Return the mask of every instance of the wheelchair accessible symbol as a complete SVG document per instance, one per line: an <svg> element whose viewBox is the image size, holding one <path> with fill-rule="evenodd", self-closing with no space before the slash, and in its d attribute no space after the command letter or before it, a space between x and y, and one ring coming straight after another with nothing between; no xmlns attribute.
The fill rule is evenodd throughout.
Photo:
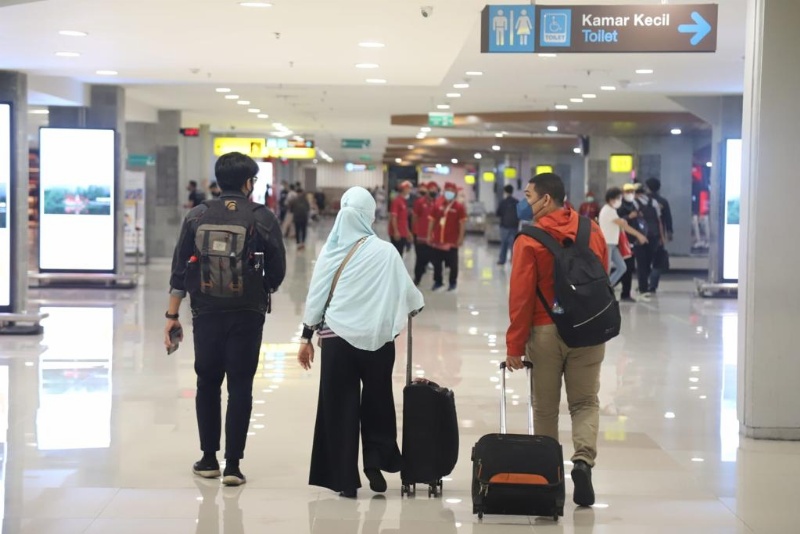
<svg viewBox="0 0 800 534"><path fill-rule="evenodd" d="M567 9L541 9L540 47L566 47L571 46L571 10Z"/></svg>

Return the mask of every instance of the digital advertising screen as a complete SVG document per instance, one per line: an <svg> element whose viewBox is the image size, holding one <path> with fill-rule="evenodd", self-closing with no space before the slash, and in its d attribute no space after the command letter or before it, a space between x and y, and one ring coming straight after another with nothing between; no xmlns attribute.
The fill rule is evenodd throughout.
<svg viewBox="0 0 800 534"><path fill-rule="evenodd" d="M259 168L258 179L255 184L252 196L252 201L261 204L267 204L267 199L268 187L273 186L273 164L270 162L257 162Z"/></svg>
<svg viewBox="0 0 800 534"><path fill-rule="evenodd" d="M11 305L11 272L13 259L11 257L11 122L11 106L7 104L0 104L0 311L10 311Z"/></svg>
<svg viewBox="0 0 800 534"><path fill-rule="evenodd" d="M721 226L722 230L722 278L727 281L737 281L739 276L740 224L740 201L742 170L742 139L728 139L725 143L725 162L723 186L724 190L724 219Z"/></svg>
<svg viewBox="0 0 800 534"><path fill-rule="evenodd" d="M41 128L40 133L40 185L39 270L45 272L113 272L115 268L115 207L114 203L116 166L115 153L115 131L106 129Z"/></svg>

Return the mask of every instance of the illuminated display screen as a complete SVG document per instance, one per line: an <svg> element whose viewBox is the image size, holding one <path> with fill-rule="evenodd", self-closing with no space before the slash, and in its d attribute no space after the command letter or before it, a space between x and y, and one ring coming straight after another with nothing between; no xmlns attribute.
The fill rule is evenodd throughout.
<svg viewBox="0 0 800 534"><path fill-rule="evenodd" d="M11 306L11 270L12 266L11 249L11 223L12 219L11 196L11 106L7 104L0 104L0 311L9 311Z"/></svg>
<svg viewBox="0 0 800 534"><path fill-rule="evenodd" d="M725 146L724 193L725 202L724 209L722 256L723 263L722 270L723 279L731 281L739 280L740 224L740 202L742 167L742 139L728 139Z"/></svg>

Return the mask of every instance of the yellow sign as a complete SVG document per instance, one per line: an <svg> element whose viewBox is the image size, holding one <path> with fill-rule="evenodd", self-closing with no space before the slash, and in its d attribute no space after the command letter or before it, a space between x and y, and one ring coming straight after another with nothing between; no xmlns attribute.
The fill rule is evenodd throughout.
<svg viewBox="0 0 800 534"><path fill-rule="evenodd" d="M233 152L239 152L255 158L298 159L314 159L316 156L316 149L303 147L268 147L265 138L225 138L221 137L214 140L214 155L219 156Z"/></svg>
<svg viewBox="0 0 800 534"><path fill-rule="evenodd" d="M476 183L476 179L475 175L469 174L465 176L465 183L468 185L473 185Z"/></svg>
<svg viewBox="0 0 800 534"><path fill-rule="evenodd" d="M535 173L536 175L549 173L553 173L553 167L550 165L540 165L535 167Z"/></svg>
<svg viewBox="0 0 800 534"><path fill-rule="evenodd" d="M285 159L314 159L316 156L316 148L292 147L287 147L285 148L270 148L266 149L267 155L262 155L259 157L265 157Z"/></svg>
<svg viewBox="0 0 800 534"><path fill-rule="evenodd" d="M629 173L633 171L633 155L627 154L614 154L616 155L611 155L609 160L610 172L615 173Z"/></svg>
<svg viewBox="0 0 800 534"><path fill-rule="evenodd" d="M506 180L512 180L517 178L517 169L512 167L508 167L504 169L504 176Z"/></svg>
<svg viewBox="0 0 800 534"><path fill-rule="evenodd" d="M496 177L494 172L487 172L489 171L482 173L482 178L484 182L492 183L495 182Z"/></svg>

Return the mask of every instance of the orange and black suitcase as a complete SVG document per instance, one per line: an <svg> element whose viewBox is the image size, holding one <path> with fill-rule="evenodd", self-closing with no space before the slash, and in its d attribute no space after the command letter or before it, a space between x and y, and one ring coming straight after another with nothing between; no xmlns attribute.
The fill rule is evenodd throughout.
<svg viewBox="0 0 800 534"><path fill-rule="evenodd" d="M528 384L528 435L506 434L506 365L501 363L501 433L482 436L472 450L473 474L472 493L474 513L481 519L486 514L541 516L552 517L556 522L563 513L565 498L564 468L562 447L558 441L546 436L533 435L533 417L531 377L532 363L525 361Z"/></svg>

